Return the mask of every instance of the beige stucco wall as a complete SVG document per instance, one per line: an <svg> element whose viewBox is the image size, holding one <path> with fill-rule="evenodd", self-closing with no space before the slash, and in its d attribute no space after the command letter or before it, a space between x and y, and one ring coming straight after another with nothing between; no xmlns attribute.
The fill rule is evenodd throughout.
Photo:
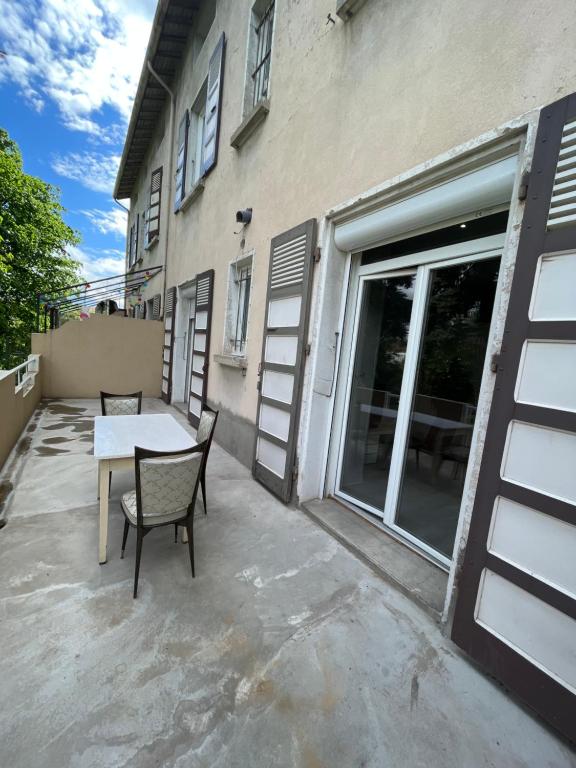
<svg viewBox="0 0 576 768"><path fill-rule="evenodd" d="M0 372L0 471L11 451L17 442L28 421L36 408L41 397L42 372L41 368L42 360L37 365L38 370L33 376L33 383L29 388L26 384L16 391L14 374L5 375L5 372Z"/></svg>
<svg viewBox="0 0 576 768"><path fill-rule="evenodd" d="M311 217L321 218L329 208L445 151L534 108L576 91L576 17L572 0L555 0L551 5L535 0L485 0L465 4L456 0L386 2L368 0L352 21L327 23L328 12L334 16L335 0L277 0L271 79L271 112L240 151L230 147L230 137L242 120L247 38L252 0L219 0L214 23L199 54L194 58L191 46L177 85L176 126L186 108L190 107L206 76L209 58L223 30L227 40L218 164L206 180L205 192L185 211L173 215L171 202L164 197L164 210L171 209L167 286L178 285L209 267L216 269L208 398L253 422L256 415L258 366L261 350L270 238ZM244 233L244 252L254 251L253 292L248 327L247 374L217 364L212 355L222 352L229 263L241 254L240 235L236 235L235 210L253 206L253 221Z"/></svg>
<svg viewBox="0 0 576 768"><path fill-rule="evenodd" d="M128 393L142 390L145 397L159 397L161 390L162 364L163 324L157 321L137 320L122 317L93 315L89 320L75 320L67 322L59 329L43 334L32 334L32 352L42 355L42 396L50 398L97 398L101 390L114 393Z"/></svg>

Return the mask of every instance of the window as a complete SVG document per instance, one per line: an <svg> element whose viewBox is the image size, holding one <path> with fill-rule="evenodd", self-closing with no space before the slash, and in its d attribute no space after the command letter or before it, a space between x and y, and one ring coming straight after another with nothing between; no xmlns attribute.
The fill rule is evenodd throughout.
<svg viewBox="0 0 576 768"><path fill-rule="evenodd" d="M245 113L247 113L261 101L269 98L269 84L275 4L275 0L258 0L253 7L250 33L248 63L247 84L247 90L245 102Z"/></svg>
<svg viewBox="0 0 576 768"><path fill-rule="evenodd" d="M152 172L151 179L149 205L146 215L145 226L145 246L149 246L153 240L159 236L160 228L161 197L163 168L161 167Z"/></svg>
<svg viewBox="0 0 576 768"><path fill-rule="evenodd" d="M190 111L190 115L188 139L188 161L187 178L189 179L188 190L196 184L202 175L202 153L206 106L207 84L207 79L202 86Z"/></svg>
<svg viewBox="0 0 576 768"><path fill-rule="evenodd" d="M230 265L230 270L224 353L241 356L245 354L250 299L252 279L252 255Z"/></svg>

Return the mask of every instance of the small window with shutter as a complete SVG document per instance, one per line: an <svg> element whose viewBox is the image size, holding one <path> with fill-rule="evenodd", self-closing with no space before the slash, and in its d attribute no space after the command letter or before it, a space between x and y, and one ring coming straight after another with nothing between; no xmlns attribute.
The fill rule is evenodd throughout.
<svg viewBox="0 0 576 768"><path fill-rule="evenodd" d="M224 67L225 37L223 33L210 59L207 83L206 104L204 122L204 128L202 140L202 152L201 175L208 174L217 163L221 110Z"/></svg>
<svg viewBox="0 0 576 768"><path fill-rule="evenodd" d="M259 103L268 99L270 95L270 70L272 51L275 4L275 0L257 0L252 7L251 21L249 35L245 94L244 99L244 116L248 115Z"/></svg>
<svg viewBox="0 0 576 768"><path fill-rule="evenodd" d="M186 177L187 161L188 139L189 113L187 109L179 125L176 161L175 190L174 197L174 212L178 211L185 196L187 191L187 181Z"/></svg>
<svg viewBox="0 0 576 768"><path fill-rule="evenodd" d="M160 227L161 197L163 168L161 167L152 172L151 176L150 195L149 205L146 216L146 234L145 241L147 246L159 235Z"/></svg>

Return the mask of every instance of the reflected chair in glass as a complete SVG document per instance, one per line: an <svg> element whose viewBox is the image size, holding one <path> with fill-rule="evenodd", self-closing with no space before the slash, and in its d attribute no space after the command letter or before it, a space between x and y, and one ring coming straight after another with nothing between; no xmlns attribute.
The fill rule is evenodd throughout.
<svg viewBox="0 0 576 768"><path fill-rule="evenodd" d="M137 534L136 555L133 598L137 597L138 582L143 538L153 529L167 525L184 526L187 531L192 577L195 578L193 527L194 510L199 486L207 455L208 445L206 441L189 449L172 452L161 452L135 447L135 489L123 495L121 501L122 510L125 517L121 556L123 559L130 527L134 527Z"/></svg>

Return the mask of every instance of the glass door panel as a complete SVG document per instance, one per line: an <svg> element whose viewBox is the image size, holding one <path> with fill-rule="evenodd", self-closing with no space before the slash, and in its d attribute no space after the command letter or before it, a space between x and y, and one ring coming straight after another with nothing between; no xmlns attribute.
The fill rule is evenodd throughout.
<svg viewBox="0 0 576 768"><path fill-rule="evenodd" d="M451 558L453 549L477 406L499 270L499 257L430 270L428 296L408 428L395 524L445 557Z"/></svg>
<svg viewBox="0 0 576 768"><path fill-rule="evenodd" d="M366 280L361 285L361 305L357 331L356 349L349 398L349 406L340 477L340 491L382 514L385 502L407 346L416 276L412 273L399 276Z"/></svg>

